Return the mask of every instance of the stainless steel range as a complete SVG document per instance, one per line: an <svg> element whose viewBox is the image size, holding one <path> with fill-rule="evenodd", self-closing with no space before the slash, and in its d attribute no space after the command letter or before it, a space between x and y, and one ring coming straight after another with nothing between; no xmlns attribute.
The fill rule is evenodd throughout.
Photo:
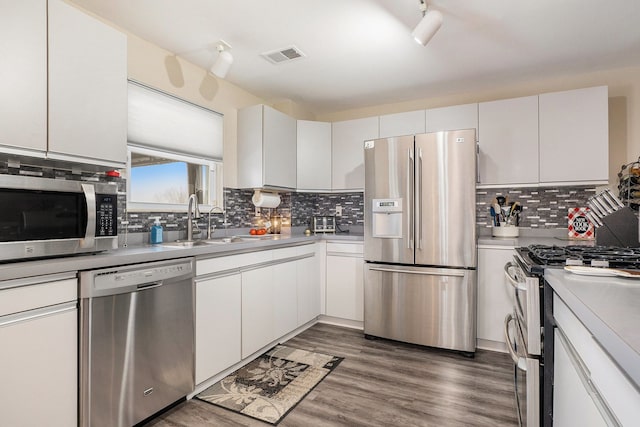
<svg viewBox="0 0 640 427"><path fill-rule="evenodd" d="M605 246L572 245L566 246L531 245L527 247L516 248L514 260L505 265L505 274L513 289L514 306L513 313L508 315L505 320L505 336L510 353L514 362L514 377L517 395L520 425L529 427L542 425L548 427L553 425L553 365L554 344L553 291L544 280L544 271L548 268L564 268L564 266L585 266L599 268L620 268L632 270L640 270L640 248L624 248Z"/></svg>

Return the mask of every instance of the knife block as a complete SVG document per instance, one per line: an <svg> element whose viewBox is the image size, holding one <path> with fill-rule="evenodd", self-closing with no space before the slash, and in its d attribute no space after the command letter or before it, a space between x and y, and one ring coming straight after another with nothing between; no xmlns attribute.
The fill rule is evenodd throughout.
<svg viewBox="0 0 640 427"><path fill-rule="evenodd" d="M597 245L602 246L631 247L640 247L639 234L638 219L630 207L625 207L601 218L603 225L597 228L595 237Z"/></svg>

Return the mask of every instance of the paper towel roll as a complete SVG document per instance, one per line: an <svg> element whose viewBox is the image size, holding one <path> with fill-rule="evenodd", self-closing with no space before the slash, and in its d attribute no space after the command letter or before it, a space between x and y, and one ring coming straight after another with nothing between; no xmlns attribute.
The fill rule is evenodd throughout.
<svg viewBox="0 0 640 427"><path fill-rule="evenodd" d="M280 196L276 193L264 193L258 190L257 189L252 197L252 201L255 207L274 208L278 207L281 201Z"/></svg>

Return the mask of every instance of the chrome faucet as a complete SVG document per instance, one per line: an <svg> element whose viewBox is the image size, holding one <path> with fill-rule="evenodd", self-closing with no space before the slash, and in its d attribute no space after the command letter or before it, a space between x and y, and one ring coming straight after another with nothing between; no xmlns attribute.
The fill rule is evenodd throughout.
<svg viewBox="0 0 640 427"><path fill-rule="evenodd" d="M194 219L200 219L200 212L198 208L198 200L196 194L191 194L188 201L187 222L187 241L193 241L193 223Z"/></svg>
<svg viewBox="0 0 640 427"><path fill-rule="evenodd" d="M214 206L209 210L208 220L207 239L211 239L212 237L211 221L211 217L212 213L221 213L224 215L223 218L223 222L224 223L226 228L226 211L222 208L218 206ZM214 229L215 232L215 223L213 227ZM215 210L216 212L213 211Z"/></svg>

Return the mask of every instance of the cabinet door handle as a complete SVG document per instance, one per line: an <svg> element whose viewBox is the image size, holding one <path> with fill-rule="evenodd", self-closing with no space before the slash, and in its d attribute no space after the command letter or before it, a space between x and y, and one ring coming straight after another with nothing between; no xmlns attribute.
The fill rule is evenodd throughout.
<svg viewBox="0 0 640 427"><path fill-rule="evenodd" d="M476 143L476 184L480 184L481 177L480 174L480 152L479 143Z"/></svg>
<svg viewBox="0 0 640 427"><path fill-rule="evenodd" d="M40 308L1 317L0 318L0 327L2 327L38 319L71 311L76 310L78 304L74 301L47 307Z"/></svg>

